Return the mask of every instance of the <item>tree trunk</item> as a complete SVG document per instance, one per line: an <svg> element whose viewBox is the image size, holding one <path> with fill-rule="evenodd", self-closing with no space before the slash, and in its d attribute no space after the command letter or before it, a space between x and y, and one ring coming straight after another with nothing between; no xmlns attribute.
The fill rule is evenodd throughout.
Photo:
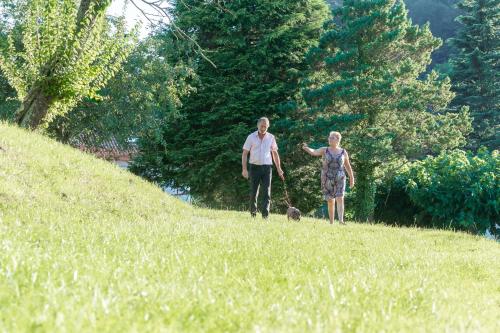
<svg viewBox="0 0 500 333"><path fill-rule="evenodd" d="M19 126L31 129L35 129L42 124L43 121L48 112L52 99L52 98L44 93L42 88L37 85L33 86L24 99L16 115L16 121Z"/></svg>
<svg viewBox="0 0 500 333"><path fill-rule="evenodd" d="M375 207L375 197L376 187L374 173L375 170L373 166L365 165L359 165L356 175L357 181L355 189L355 196L354 200L355 212L355 219L362 221L372 221L373 219Z"/></svg>
<svg viewBox="0 0 500 333"><path fill-rule="evenodd" d="M48 112L50 105L53 100L53 96L49 96L44 91L39 82L35 82L24 99L21 106L17 112L16 117L16 121L19 126L31 129L35 129L41 125ZM82 29L84 20L88 16L88 12L93 3L95 9L89 18L91 27L93 25L98 16L102 14L111 1L109 0L81 0L77 15L76 24L78 33ZM46 78L50 77L55 70L57 66L60 66L60 56L56 53L46 64L41 73L42 80L46 82L51 82Z"/></svg>
<svg viewBox="0 0 500 333"><path fill-rule="evenodd" d="M77 22L77 26L82 22L84 17L88 10L90 6L93 1L91 0L81 0L77 15L76 22Z"/></svg>
<svg viewBox="0 0 500 333"><path fill-rule="evenodd" d="M84 19L87 17L89 20L89 26L93 26L95 21L99 15L103 14L111 2L111 0L81 0L77 15L76 22L76 32L78 33L82 28L84 24ZM93 15L88 18L88 12L91 6L94 6L93 11Z"/></svg>

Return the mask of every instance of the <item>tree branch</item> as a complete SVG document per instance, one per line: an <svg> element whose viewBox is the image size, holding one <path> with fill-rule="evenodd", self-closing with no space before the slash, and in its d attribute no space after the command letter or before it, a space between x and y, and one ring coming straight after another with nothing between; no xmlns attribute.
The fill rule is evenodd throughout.
<svg viewBox="0 0 500 333"><path fill-rule="evenodd" d="M187 34L175 24L175 21L170 13L168 3L169 5L169 0L129 0L142 14L153 26L159 24L158 20L155 24L149 16L152 15L167 18L169 23L173 28L181 37L186 39L193 43L197 49L201 57L208 62L214 67L217 68L217 67L205 54L207 51L202 48L194 39ZM140 1L151 7L158 14L153 14L147 13L137 5L136 1ZM218 3L217 4L218 7L222 7ZM182 3L187 6L184 2Z"/></svg>

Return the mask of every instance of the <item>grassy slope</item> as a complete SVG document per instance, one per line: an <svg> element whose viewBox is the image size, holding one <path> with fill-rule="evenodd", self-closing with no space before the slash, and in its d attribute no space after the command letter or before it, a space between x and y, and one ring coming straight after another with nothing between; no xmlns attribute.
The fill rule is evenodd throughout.
<svg viewBox="0 0 500 333"><path fill-rule="evenodd" d="M270 223L250 219L247 214L193 208L163 193L157 188L118 168L42 137L0 123L0 331L137 331L327 331L338 329L345 331L500 331L499 243L459 233L353 224L331 227L322 221L307 219L301 223L287 223L283 216L272 216Z"/></svg>

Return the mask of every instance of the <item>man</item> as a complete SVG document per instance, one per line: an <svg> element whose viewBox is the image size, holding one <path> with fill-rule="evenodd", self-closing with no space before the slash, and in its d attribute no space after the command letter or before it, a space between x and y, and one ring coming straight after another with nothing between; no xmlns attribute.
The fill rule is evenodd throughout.
<svg viewBox="0 0 500 333"><path fill-rule="evenodd" d="M284 181L284 176L280 164L280 159L278 153L278 149L275 138L272 134L267 132L270 123L268 118L263 117L258 120L257 125L258 130L248 136L243 146L242 161L242 176L247 179L250 178L251 188L251 193L250 208L251 216L255 218L257 211L257 198L260 186L262 186L263 194L262 211L262 218L267 219L269 214L270 206L272 168L273 160L279 176ZM247 169L247 162L248 152L250 154L249 173Z"/></svg>

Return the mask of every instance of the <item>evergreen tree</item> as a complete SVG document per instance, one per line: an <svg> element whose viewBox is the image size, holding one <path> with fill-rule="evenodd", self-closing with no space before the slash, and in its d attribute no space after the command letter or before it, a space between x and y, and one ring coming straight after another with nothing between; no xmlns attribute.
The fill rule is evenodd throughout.
<svg viewBox="0 0 500 333"><path fill-rule="evenodd" d="M430 28L434 36L436 36L445 40L455 36L458 29L458 23L454 21L457 16L461 14L461 10L456 7L456 3L461 0L404 0L409 12L409 16L414 24L422 25L429 21ZM440 65L439 67L443 68L443 63L447 63L452 51L452 47L444 45L432 53L433 63L428 67L432 68L436 65ZM331 4L332 8L342 5L342 0L326 0Z"/></svg>
<svg viewBox="0 0 500 333"><path fill-rule="evenodd" d="M182 40L177 43L177 53L172 55L171 61L175 63L192 61L196 66L197 81L190 82L197 91L182 100L181 117L165 125L162 137L148 137L140 140L143 153L136 161L134 171L158 182L178 187L189 188L192 195L208 204L242 208L246 206L249 193L248 185L241 176L241 157L242 147L247 135L256 130L257 119L261 116L268 116L271 120L270 132L277 134L273 125L279 111L279 105L293 98L299 90L297 86L299 75L304 68L304 54L318 40L323 22L328 18L328 8L323 0L246 0L219 2L215 5L207 5L206 1L196 0L177 1L172 14L176 26L200 45L209 60L192 48L193 44ZM169 36L174 39L178 31L173 31Z"/></svg>
<svg viewBox="0 0 500 333"><path fill-rule="evenodd" d="M458 17L458 21L463 25L455 38L451 39L451 43L458 52L452 60L452 71L451 76L456 97L453 102L456 105L464 105L469 106L473 122L474 131L471 135L471 146L476 149L481 145L487 146L491 149L497 149L500 145L500 82L499 78L500 66L500 3L496 0L464 0L457 5L466 13Z"/></svg>
<svg viewBox="0 0 500 333"><path fill-rule="evenodd" d="M453 95L450 91L449 79L440 80L435 72L431 72L424 80L419 78L431 61L431 54L440 44L440 40L433 37L427 25L421 27L411 24L403 2L395 0L345 0L342 7L334 10L334 18L330 24L330 29L322 35L319 46L310 51L308 58L314 73L306 84L308 88L304 92L304 97L310 108L309 112L302 112L302 120L306 119L313 124L303 129L304 134L308 131L313 139L324 141L329 131L336 129L344 133L344 143L350 152L357 181L355 192L355 212L358 219L372 219L377 178L406 160L458 146L464 142L464 136L470 129L470 122L466 110L456 113L447 113L446 108Z"/></svg>

